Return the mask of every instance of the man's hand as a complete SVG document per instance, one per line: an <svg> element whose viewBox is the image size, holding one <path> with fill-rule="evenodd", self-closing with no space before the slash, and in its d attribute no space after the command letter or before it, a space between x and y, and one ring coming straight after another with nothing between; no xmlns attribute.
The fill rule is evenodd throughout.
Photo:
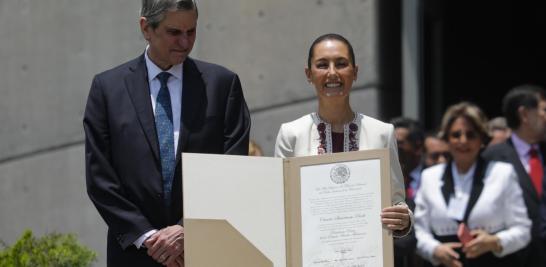
<svg viewBox="0 0 546 267"><path fill-rule="evenodd" d="M169 267L184 267L184 258L182 253L180 256L176 257L174 262L168 265L165 266Z"/></svg>
<svg viewBox="0 0 546 267"><path fill-rule="evenodd" d="M381 220L383 225L387 227L387 229L394 231L398 230L398 231L407 229L410 225L410 217L408 207L404 205L396 205L390 207L384 208L381 213Z"/></svg>
<svg viewBox="0 0 546 267"><path fill-rule="evenodd" d="M184 228L179 225L173 225L160 230L153 235L144 242L145 245L148 249L148 255L158 262L166 266L177 266L171 264L180 262L178 259L180 255L182 258L182 267L183 265L184 239Z"/></svg>
<svg viewBox="0 0 546 267"><path fill-rule="evenodd" d="M503 247L500 247L498 237L494 235L490 235L490 234L482 230L471 230L471 235L475 237L473 240L465 244L463 248L463 252L465 253L466 257L470 259L472 258L476 258L489 251L494 252L501 252Z"/></svg>
<svg viewBox="0 0 546 267"><path fill-rule="evenodd" d="M458 248L459 248L463 245L460 243L456 243L452 242L454 243L445 243L438 245L435 249L433 253L434 258L441 262L442 265L449 267L461 267L463 266L461 262L459 260L459 254L453 249Z"/></svg>

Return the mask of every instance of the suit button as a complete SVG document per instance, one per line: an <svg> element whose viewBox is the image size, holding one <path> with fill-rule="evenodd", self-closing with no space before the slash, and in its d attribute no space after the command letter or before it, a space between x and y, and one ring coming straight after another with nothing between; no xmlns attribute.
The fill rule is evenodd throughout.
<svg viewBox="0 0 546 267"><path fill-rule="evenodd" d="M159 193L155 196L159 199L162 199L163 197L161 193Z"/></svg>

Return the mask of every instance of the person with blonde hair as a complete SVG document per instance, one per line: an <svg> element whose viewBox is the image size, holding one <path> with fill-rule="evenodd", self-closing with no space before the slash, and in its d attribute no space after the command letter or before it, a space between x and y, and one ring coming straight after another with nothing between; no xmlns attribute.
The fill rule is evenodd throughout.
<svg viewBox="0 0 546 267"><path fill-rule="evenodd" d="M519 266L521 259L514 253L529 244L531 222L528 217L515 171L510 164L486 160L480 155L489 138L486 125L487 119L481 110L473 104L463 102L449 107L443 116L440 137L447 142L452 158L446 163L433 166L423 171L421 187L416 196L415 225L418 253L431 264L456 267L467 266L485 267L490 266Z"/></svg>

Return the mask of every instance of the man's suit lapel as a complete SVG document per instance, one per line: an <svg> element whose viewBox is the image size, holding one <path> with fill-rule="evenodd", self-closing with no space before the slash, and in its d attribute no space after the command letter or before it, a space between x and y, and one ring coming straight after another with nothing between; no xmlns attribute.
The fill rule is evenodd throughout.
<svg viewBox="0 0 546 267"><path fill-rule="evenodd" d="M510 153L508 155L507 161L509 161L513 166L519 178L519 183L526 195L531 196L534 201L537 202L539 201L537 193L532 183L531 179L529 175L522 164L518 154L510 138L509 140L508 138L507 143L510 149Z"/></svg>
<svg viewBox="0 0 546 267"><path fill-rule="evenodd" d="M472 210L477 202L483 190L484 184L483 180L484 180L488 163L480 156L478 156L477 163L474 174L472 188L470 194L463 221L468 222L469 215Z"/></svg>
<svg viewBox="0 0 546 267"><path fill-rule="evenodd" d="M452 172L452 161L449 161L446 165L442 178L443 182L443 184L441 188L442 195L444 199L447 208L449 205L449 201L451 197L454 193L455 192L454 188L454 184Z"/></svg>
<svg viewBox="0 0 546 267"><path fill-rule="evenodd" d="M125 77L125 84L138 117L139 122L144 132L149 145L157 162L159 162L159 146L155 126L155 121L150 96L150 91L148 81L148 74L145 63L144 54L136 62L136 64L130 67L131 72Z"/></svg>
<svg viewBox="0 0 546 267"><path fill-rule="evenodd" d="M191 151L188 148L188 141L190 132L195 132L199 130L206 115L207 98L206 95L206 87L201 73L192 59L188 58L184 61L183 70L182 108L181 125L181 130L179 138L178 147L176 158L176 163L179 163L182 151L183 152Z"/></svg>

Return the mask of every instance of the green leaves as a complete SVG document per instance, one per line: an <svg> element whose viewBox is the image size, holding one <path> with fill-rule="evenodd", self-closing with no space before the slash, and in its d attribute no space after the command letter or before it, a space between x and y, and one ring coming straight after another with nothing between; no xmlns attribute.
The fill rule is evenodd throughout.
<svg viewBox="0 0 546 267"><path fill-rule="evenodd" d="M51 233L39 238L34 237L31 230L26 230L18 241L10 247L4 244L0 244L5 248L0 253L0 267L25 267L30 266L59 267L88 267L96 258L96 253L79 243L73 234L65 234Z"/></svg>

